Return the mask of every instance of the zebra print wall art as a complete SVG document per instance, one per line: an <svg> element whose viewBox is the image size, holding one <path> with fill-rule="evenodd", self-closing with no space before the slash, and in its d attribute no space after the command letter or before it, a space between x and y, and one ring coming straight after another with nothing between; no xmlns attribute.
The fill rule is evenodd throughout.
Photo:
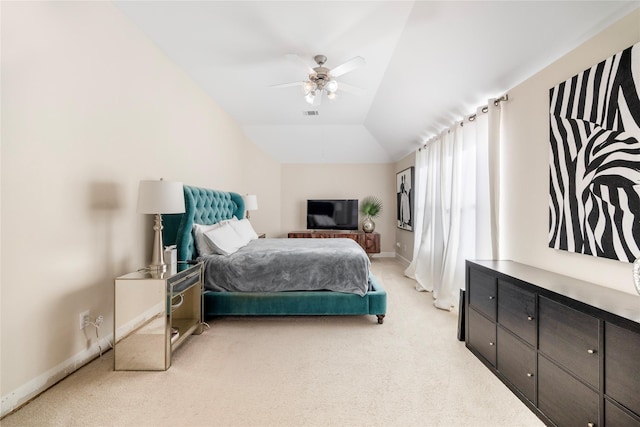
<svg viewBox="0 0 640 427"><path fill-rule="evenodd" d="M622 51L550 89L550 156L549 247L562 250L629 262L640 257L640 42Z"/></svg>

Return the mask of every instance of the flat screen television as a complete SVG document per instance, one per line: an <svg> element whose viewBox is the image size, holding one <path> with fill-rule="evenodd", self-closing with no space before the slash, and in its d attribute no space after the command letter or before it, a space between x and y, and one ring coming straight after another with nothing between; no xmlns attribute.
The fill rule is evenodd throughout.
<svg viewBox="0 0 640 427"><path fill-rule="evenodd" d="M345 230L358 230L358 199L324 199L322 200L316 199L314 200L307 200L307 229Z"/></svg>

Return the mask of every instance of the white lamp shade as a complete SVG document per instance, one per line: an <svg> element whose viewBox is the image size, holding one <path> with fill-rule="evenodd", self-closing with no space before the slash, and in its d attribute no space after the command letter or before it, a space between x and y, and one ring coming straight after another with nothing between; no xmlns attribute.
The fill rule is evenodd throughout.
<svg viewBox="0 0 640 427"><path fill-rule="evenodd" d="M185 206L183 188L183 184L180 182L144 180L139 185L137 212L143 214L160 214L185 213Z"/></svg>
<svg viewBox="0 0 640 427"><path fill-rule="evenodd" d="M251 211L259 209L258 208L257 195L244 195L243 198L245 205L245 210Z"/></svg>

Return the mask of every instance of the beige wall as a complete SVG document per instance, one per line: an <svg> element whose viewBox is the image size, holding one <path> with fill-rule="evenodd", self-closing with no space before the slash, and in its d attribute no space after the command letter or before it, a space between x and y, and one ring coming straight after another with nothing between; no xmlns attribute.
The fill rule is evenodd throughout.
<svg viewBox="0 0 640 427"><path fill-rule="evenodd" d="M399 259L406 263L410 263L412 261L414 250L415 231L413 232L401 229L396 226L395 203L394 201L394 216L395 238L396 239L395 248L396 253ZM394 195L395 193L395 174L404 170L410 167L415 167L415 153L412 153L395 163L395 169L393 178L394 188ZM414 172L414 180L415 178L415 170ZM414 208L414 216L415 214L415 206Z"/></svg>
<svg viewBox="0 0 640 427"><path fill-rule="evenodd" d="M393 164L283 164L282 169L282 195L281 200L282 236L286 236L287 231L306 230L306 200L316 198L350 198L362 200L365 196L375 196L381 199L383 203L383 209L381 215L375 219L376 226L375 231L380 233L381 243L381 252L394 252L395 224L395 212L394 171Z"/></svg>
<svg viewBox="0 0 640 427"><path fill-rule="evenodd" d="M521 84L509 91L509 102L503 104L504 130L501 177L502 187L502 199L500 229L501 241L501 257L521 262L631 293L634 293L631 264L556 250L548 248L549 136L548 92L550 88L618 52L640 41L640 9L631 14Z"/></svg>
<svg viewBox="0 0 640 427"><path fill-rule="evenodd" d="M101 2L2 2L2 138L1 379L2 413L83 363L97 347L93 329L79 331L79 312L89 309L94 316L102 313L106 320L100 331L103 337L113 333L113 277L146 265L150 259L151 233L150 217L135 213L138 181L144 179L178 180L190 184L259 195L260 210L255 213L254 227L266 232L279 230L280 190L280 166L248 141L237 124L139 31L112 4Z"/></svg>
<svg viewBox="0 0 640 427"><path fill-rule="evenodd" d="M180 180L188 184L259 195L259 210L251 214L255 229L275 237L295 229L304 229L304 201L308 198L359 198L374 195L384 200L384 212L375 224L382 237L382 252L393 253L400 241L399 255L410 261L414 234L395 227L395 173L413 165L414 153L394 164L322 165L279 165L248 141L235 122L110 4L98 2L2 3L2 102L1 217L0 350L2 413L86 361L96 349L93 333L78 331L78 315L85 310L106 316L101 336L112 334L113 277L147 264L151 245L150 219L134 212L139 179ZM632 292L630 264L551 250L547 246L548 88L639 40L640 15L638 11L509 92L511 101L505 104L505 144L502 175L504 184L501 227L503 257Z"/></svg>

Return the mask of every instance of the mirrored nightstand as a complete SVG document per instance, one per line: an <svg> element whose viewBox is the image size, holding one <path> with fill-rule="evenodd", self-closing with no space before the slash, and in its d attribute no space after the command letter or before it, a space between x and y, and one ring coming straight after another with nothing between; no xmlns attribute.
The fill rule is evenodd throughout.
<svg viewBox="0 0 640 427"><path fill-rule="evenodd" d="M172 354L184 341L189 335L202 333L202 293L203 287L202 264L188 264L178 263L177 273L166 273L159 275L153 275L144 271L131 273L115 279L114 338L114 370L165 370L170 367Z"/></svg>

